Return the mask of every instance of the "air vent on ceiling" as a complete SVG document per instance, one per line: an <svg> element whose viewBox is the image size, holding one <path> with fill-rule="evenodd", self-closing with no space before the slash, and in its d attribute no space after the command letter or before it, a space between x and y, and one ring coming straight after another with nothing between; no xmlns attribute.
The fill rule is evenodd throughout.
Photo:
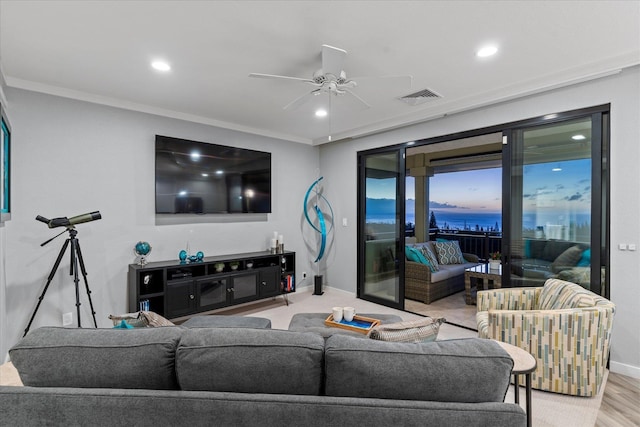
<svg viewBox="0 0 640 427"><path fill-rule="evenodd" d="M429 89L424 89L417 92L398 98L401 100L412 106L418 105L429 101L437 99L442 98L439 94Z"/></svg>

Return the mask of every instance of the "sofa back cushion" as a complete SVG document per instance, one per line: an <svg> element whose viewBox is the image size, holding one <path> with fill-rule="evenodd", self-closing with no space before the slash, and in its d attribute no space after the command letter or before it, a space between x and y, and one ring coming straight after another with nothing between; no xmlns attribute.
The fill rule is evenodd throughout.
<svg viewBox="0 0 640 427"><path fill-rule="evenodd" d="M325 393L332 396L417 400L449 402L503 402L509 382L513 361L498 344L490 340L474 338L470 339L438 341L427 343L397 343L363 339L342 335L334 335L327 339L325 353Z"/></svg>
<svg viewBox="0 0 640 427"><path fill-rule="evenodd" d="M43 327L31 331L9 351L10 357L25 386L47 387L177 389L174 366L175 354L182 328L174 327L122 329L90 329L51 327Z"/></svg>
<svg viewBox="0 0 640 427"><path fill-rule="evenodd" d="M557 273L567 269L570 269L576 266L580 260L584 251L580 246L575 245L562 252L559 256L555 258L550 267L552 272Z"/></svg>
<svg viewBox="0 0 640 427"><path fill-rule="evenodd" d="M574 283L556 279L548 279L545 283L540 294L537 308L541 310L569 309L578 308L594 307L599 297L595 294Z"/></svg>
<svg viewBox="0 0 640 427"><path fill-rule="evenodd" d="M188 390L309 395L317 395L321 393L324 346L324 340L319 334L278 330L233 328L214 329L199 328L186 330L181 337L176 356L176 369L178 382L181 389Z"/></svg>

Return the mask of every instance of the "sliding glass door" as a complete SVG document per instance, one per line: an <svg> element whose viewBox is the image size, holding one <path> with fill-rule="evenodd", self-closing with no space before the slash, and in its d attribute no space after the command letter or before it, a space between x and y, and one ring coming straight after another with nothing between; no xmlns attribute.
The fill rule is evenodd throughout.
<svg viewBox="0 0 640 427"><path fill-rule="evenodd" d="M504 200L511 201L504 206L503 214L507 221L503 243L507 258L509 276L505 282L511 287L542 286L547 279L553 277L573 282L605 296L607 248L607 212L602 200L606 200L606 152L606 139L602 127L607 115L598 112L565 118L556 117L549 123L543 119L534 124L509 130L504 134L509 142L508 156L504 159L505 173Z"/></svg>
<svg viewBox="0 0 640 427"><path fill-rule="evenodd" d="M358 159L358 187L359 203L358 238L358 297L392 307L404 309L403 275L404 263L404 150L400 149L387 150L360 153Z"/></svg>

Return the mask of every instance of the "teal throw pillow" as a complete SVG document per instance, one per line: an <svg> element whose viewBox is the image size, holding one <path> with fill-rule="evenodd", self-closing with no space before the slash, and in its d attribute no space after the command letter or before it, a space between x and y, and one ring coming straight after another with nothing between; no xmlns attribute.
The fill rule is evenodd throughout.
<svg viewBox="0 0 640 427"><path fill-rule="evenodd" d="M405 246L405 249L407 260L423 264L428 266L429 264L428 260L427 260L421 252L417 249L409 246Z"/></svg>
<svg viewBox="0 0 640 427"><path fill-rule="evenodd" d="M590 257L591 253L591 249L590 248L585 250L582 254L580 259L577 264L577 266L582 267L586 267L590 266L591 262Z"/></svg>
<svg viewBox="0 0 640 427"><path fill-rule="evenodd" d="M129 324L123 319L120 323L114 326L113 328L120 329L134 329L132 328L134 327Z"/></svg>

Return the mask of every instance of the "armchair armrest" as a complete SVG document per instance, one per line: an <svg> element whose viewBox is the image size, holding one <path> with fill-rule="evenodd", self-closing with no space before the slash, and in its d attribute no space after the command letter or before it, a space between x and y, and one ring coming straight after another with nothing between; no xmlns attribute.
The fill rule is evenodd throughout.
<svg viewBox="0 0 640 427"><path fill-rule="evenodd" d="M537 305L538 298L542 288L538 287L530 288L509 288L479 291L477 295L477 311L502 310L534 310Z"/></svg>

